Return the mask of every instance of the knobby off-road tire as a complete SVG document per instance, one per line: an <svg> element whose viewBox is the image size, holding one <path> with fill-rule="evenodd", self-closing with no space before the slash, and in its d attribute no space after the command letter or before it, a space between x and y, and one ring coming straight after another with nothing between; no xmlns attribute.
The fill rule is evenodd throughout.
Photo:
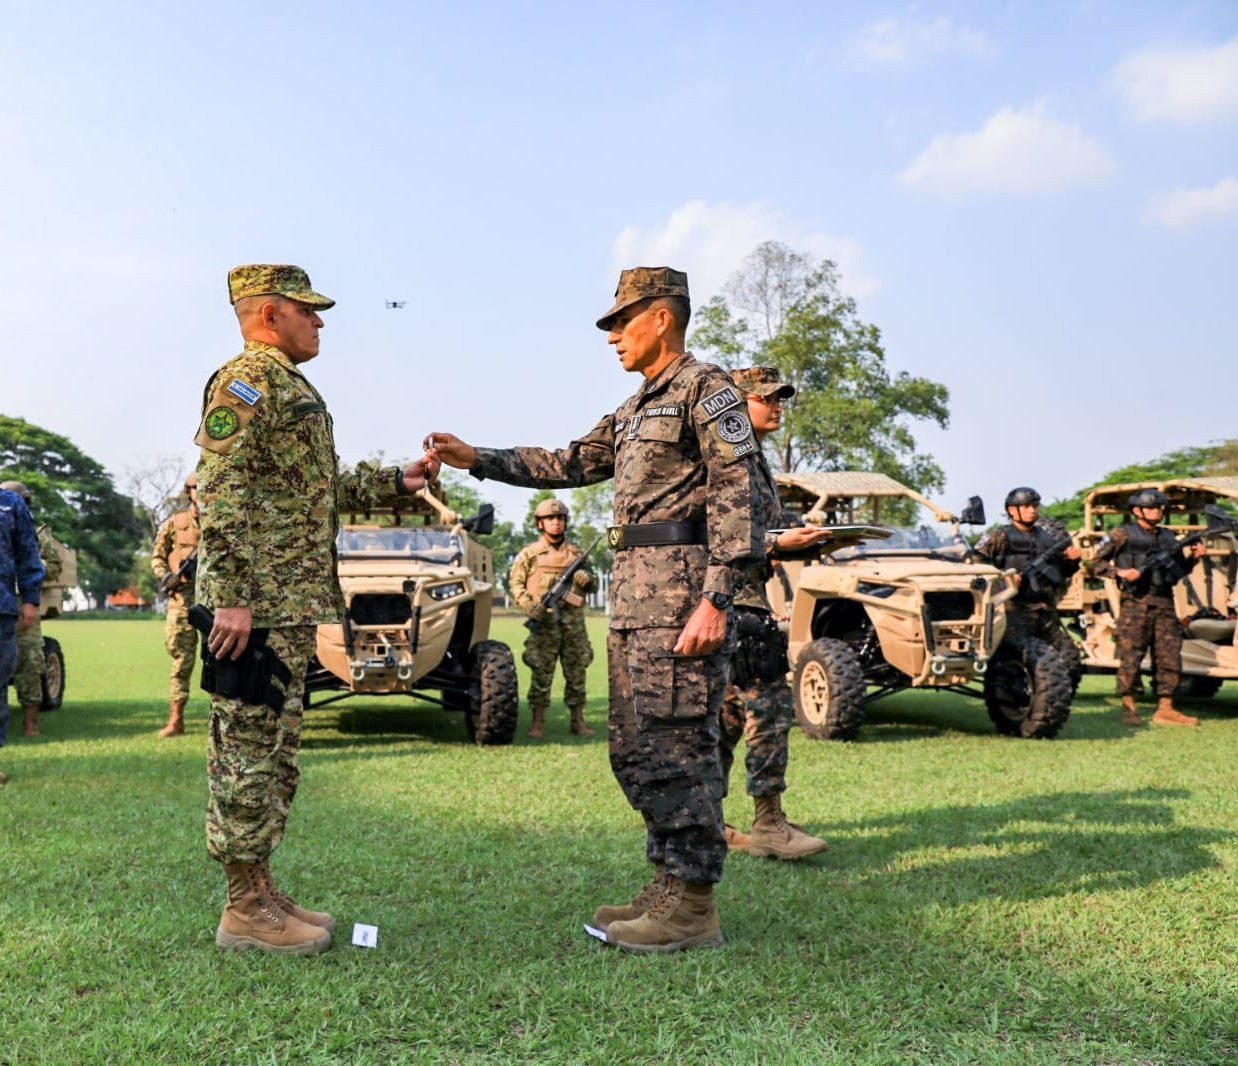
<svg viewBox="0 0 1238 1066"><path fill-rule="evenodd" d="M1084 672L1084 666L1080 647L1065 629L1060 626L1054 632L1051 645L1063 660L1067 668L1070 684L1071 700L1076 694Z"/></svg>
<svg viewBox="0 0 1238 1066"><path fill-rule="evenodd" d="M507 646L499 641L480 641L473 649L469 707L465 711L467 733L470 740L480 745L490 746L507 745L512 742L517 728L518 696L517 676L513 654Z"/></svg>
<svg viewBox="0 0 1238 1066"><path fill-rule="evenodd" d="M984 696L989 715L999 732L1005 735L1028 738L1052 738L1063 728L1070 714L1072 694L1069 666L1054 648L1042 641L1029 640L1019 648L1003 644L990 662L984 681Z"/></svg>
<svg viewBox="0 0 1238 1066"><path fill-rule="evenodd" d="M795 666L793 685L796 717L805 735L813 739L851 740L856 736L864 719L866 687L860 662L850 645L842 641L830 638L818 638L802 649Z"/></svg>
<svg viewBox="0 0 1238 1066"><path fill-rule="evenodd" d="M40 707L41 711L52 711L60 708L63 702L66 676L64 656L58 641L49 637L43 637L43 648L45 663L45 671L42 681L42 699Z"/></svg>

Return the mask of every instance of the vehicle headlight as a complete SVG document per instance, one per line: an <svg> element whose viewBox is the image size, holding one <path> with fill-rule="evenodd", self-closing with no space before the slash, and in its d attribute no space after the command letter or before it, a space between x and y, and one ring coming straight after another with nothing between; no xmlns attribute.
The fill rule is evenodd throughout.
<svg viewBox="0 0 1238 1066"><path fill-rule="evenodd" d="M433 586L428 589L428 594L431 599L437 601L443 601L458 596L463 595L465 591L465 586L464 582L457 581Z"/></svg>

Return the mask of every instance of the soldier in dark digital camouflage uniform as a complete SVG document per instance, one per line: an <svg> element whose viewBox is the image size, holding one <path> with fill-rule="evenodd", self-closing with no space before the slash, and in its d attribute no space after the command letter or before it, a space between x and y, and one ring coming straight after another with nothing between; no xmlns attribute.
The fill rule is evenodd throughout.
<svg viewBox="0 0 1238 1066"><path fill-rule="evenodd" d="M586 596L597 589L597 579L586 561L572 576L572 589L559 606L557 616L540 602L567 569L584 554L582 548L566 540L569 510L560 500L552 498L538 504L534 517L541 536L517 555L509 574L509 589L516 604L526 611L534 627L528 632L522 657L532 674L527 697L533 720L527 735L536 739L545 735L545 714L549 703L556 664L561 661L565 687L565 700L570 712L570 731L577 735L594 736L584 719L587 668L594 656L587 632L583 608Z"/></svg>
<svg viewBox="0 0 1238 1066"><path fill-rule="evenodd" d="M1134 726L1143 724L1135 702L1134 689L1142 660L1151 647L1154 687L1159 703L1151 721L1159 724L1198 725L1198 718L1182 714L1173 707L1172 698L1180 682L1182 627L1175 610L1172 584L1158 582L1146 564L1151 554L1164 548L1174 549L1178 541L1170 530L1160 526L1169 499L1157 489L1144 489L1131 495L1129 502L1134 520L1111 530L1100 542L1088 568L1095 577L1117 579L1121 590L1120 609L1114 638L1120 663L1117 675L1117 691L1122 701L1122 722ZM1187 572L1205 551L1204 543L1195 543L1183 565Z"/></svg>
<svg viewBox="0 0 1238 1066"><path fill-rule="evenodd" d="M162 738L184 735L184 714L189 695L189 686L198 646L197 633L189 621L188 612L194 601L194 562L200 536L196 473L191 472L184 482L184 493L190 505L172 513L157 529L152 552L152 570L159 583L169 582L167 589L167 613L165 621L165 648L172 659L168 721L158 734ZM183 576L177 577L186 562L190 564Z"/></svg>
<svg viewBox="0 0 1238 1066"><path fill-rule="evenodd" d="M612 617L608 639L611 766L630 804L642 814L647 828L647 857L655 866L654 879L629 905L600 908L593 918L611 943L635 952L668 951L722 943L713 891L725 861L718 715L727 679L727 631L731 602L747 571L762 560L763 519L756 467L757 445L741 394L722 371L683 352L690 309L686 274L663 267L625 270L621 275L614 306L598 320L625 369L646 378L637 393L564 449L475 449L450 434L435 432L426 439L430 454L479 476L532 487L576 487L614 478Z"/></svg>
<svg viewBox="0 0 1238 1066"><path fill-rule="evenodd" d="M247 265L229 272L229 291L245 341L244 351L215 371L205 388L201 425L195 440L203 450L198 470L201 529L197 596L215 615L206 645L219 663L259 664L254 652L266 632L265 655L274 654L289 673L282 687L278 675L266 677L264 694L245 687L242 696L213 692L209 722L207 842L210 856L224 865L229 895L215 939L219 947L307 954L327 949L334 921L329 914L304 910L273 884L268 859L279 844L297 786L304 675L315 646L317 624L339 622L344 605L335 564L339 507L361 511L421 488L436 472L436 463L415 462L404 469L360 464L354 473L339 474L330 417L322 397L304 375L300 366L318 354L322 311L334 303L314 291L303 269L284 265Z"/></svg>
<svg viewBox="0 0 1238 1066"><path fill-rule="evenodd" d="M769 568L752 572L737 594L735 604L740 643L732 663L733 682L728 686L721 713L723 774L728 781L735 748L742 736L746 742L746 790L754 799L755 814L750 836L727 826L726 835L730 849L787 860L800 859L826 850L828 842L810 835L788 821L781 807L789 752L788 735L793 715L792 693L787 680L786 639L777 627L765 589ZM780 427L782 402L795 394L793 385L782 383L777 368L752 367L731 372L731 379L745 394L749 416L759 442ZM762 452L758 452L759 481L775 531L765 533L765 548L770 557L807 550L831 535L828 530L806 527L781 504L776 484Z"/></svg>
<svg viewBox="0 0 1238 1066"><path fill-rule="evenodd" d="M1066 532L1062 525L1039 517L1040 494L1030 487L1021 486L1009 491L1004 507L1011 522L986 533L972 551L973 555L1001 569L1014 569L1020 575L1017 596L1006 605L1006 640L1018 645L1030 639L1043 641L1055 649L1065 662L1076 667L1071 671L1072 683L1077 684L1080 671L1078 647L1062 627L1056 604L1058 595L1065 583L1078 568L1081 550L1071 543L1053 558L1058 583L1045 582L1039 571L1035 579L1022 580L1032 562L1066 538Z"/></svg>

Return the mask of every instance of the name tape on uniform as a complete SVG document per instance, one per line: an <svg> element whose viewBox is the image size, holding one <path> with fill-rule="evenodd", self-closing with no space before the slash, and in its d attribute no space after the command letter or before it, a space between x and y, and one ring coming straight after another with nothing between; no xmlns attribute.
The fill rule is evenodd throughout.
<svg viewBox="0 0 1238 1066"><path fill-rule="evenodd" d="M261 392L239 379L235 379L227 386L226 391L236 396L248 405L253 406L263 397Z"/></svg>

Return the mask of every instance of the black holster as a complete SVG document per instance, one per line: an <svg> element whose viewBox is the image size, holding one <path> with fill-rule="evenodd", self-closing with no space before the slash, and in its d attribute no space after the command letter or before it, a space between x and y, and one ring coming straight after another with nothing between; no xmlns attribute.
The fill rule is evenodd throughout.
<svg viewBox="0 0 1238 1066"><path fill-rule="evenodd" d="M270 628L256 628L251 630L245 650L238 659L220 659L210 652L207 642L214 620L213 614L204 605L196 604L187 612L190 623L202 634L201 651L202 666L200 684L203 691L225 698L234 698L251 705L265 705L278 712L283 710L286 689L291 679L291 671L267 645Z"/></svg>
<svg viewBox="0 0 1238 1066"><path fill-rule="evenodd" d="M731 682L740 687L747 687L757 682L769 683L785 676L789 669L786 638L769 613L764 610L739 607L735 609L737 637L737 647L731 659Z"/></svg>

